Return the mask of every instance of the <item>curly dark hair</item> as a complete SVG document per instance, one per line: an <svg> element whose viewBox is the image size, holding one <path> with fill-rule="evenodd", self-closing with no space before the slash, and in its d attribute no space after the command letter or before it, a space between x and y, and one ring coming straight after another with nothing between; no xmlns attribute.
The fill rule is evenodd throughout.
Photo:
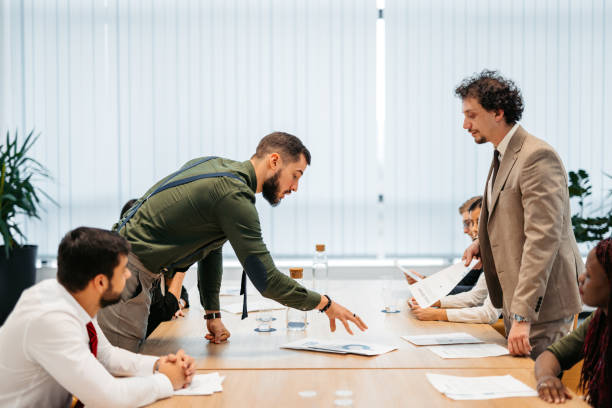
<svg viewBox="0 0 612 408"><path fill-rule="evenodd" d="M455 94L463 99L470 97L475 98L482 106L485 110L490 111L501 109L504 113L504 117L507 124L512 125L520 120L523 112L524 107L521 92L514 82L501 76L497 71L485 69L481 72L463 80L460 85L456 87Z"/></svg>

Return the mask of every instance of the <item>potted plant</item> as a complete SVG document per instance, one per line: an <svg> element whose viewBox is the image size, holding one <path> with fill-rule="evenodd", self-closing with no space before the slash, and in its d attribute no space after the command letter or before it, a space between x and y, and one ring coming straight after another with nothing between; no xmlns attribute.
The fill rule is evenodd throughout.
<svg viewBox="0 0 612 408"><path fill-rule="evenodd" d="M586 201L592 193L592 187L589 175L585 170L579 169L577 172L569 171L569 192L570 198L577 198L579 211L572 215L572 224L577 243L595 243L605 238L612 229L612 207L608 208L609 204L605 204L600 208L590 211L590 216L585 214L585 209L592 207L593 203L587 203ZM607 198L612 197L612 188L608 193ZM608 179L612 177L604 173Z"/></svg>
<svg viewBox="0 0 612 408"><path fill-rule="evenodd" d="M36 276L36 263L37 245L25 245L26 238L19 226L17 216L23 215L40 219L39 215L41 195L56 204L45 192L34 186L34 182L51 177L45 167L27 154L40 135L34 135L32 130L20 145L17 131L13 137L7 131L5 143L0 143L0 232L4 245L0 247L0 326L12 310L23 290L34 284Z"/></svg>

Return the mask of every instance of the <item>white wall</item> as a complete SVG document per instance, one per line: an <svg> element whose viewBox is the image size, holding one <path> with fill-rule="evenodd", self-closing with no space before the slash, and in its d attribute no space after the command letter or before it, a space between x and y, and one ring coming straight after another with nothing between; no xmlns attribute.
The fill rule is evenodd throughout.
<svg viewBox="0 0 612 408"><path fill-rule="evenodd" d="M126 199L143 194L149 186L193 157L213 154L243 160L250 158L260 138L277 129L297 134L311 150L313 161L302 182L299 193L289 197L273 211L263 199L258 205L266 241L276 256L313 252L316 241L325 241L333 254L373 254L371 208L376 194L363 186L372 185L368 162L375 143L370 136L374 134L374 6L365 1L173 1L67 1L51 2L30 0L9 2L10 60L3 63L10 79L1 94L10 96L10 103L0 115L0 129L36 129L43 134L34 152L58 180L44 187L62 204L58 210L50 207L42 222L29 222L26 229L31 241L40 244L40 253L53 253L63 233L79 225L110 227Z"/></svg>
<svg viewBox="0 0 612 408"><path fill-rule="evenodd" d="M600 205L604 195L612 186L612 180L604 180L603 171L612 174L612 144L608 121L612 114L612 29L608 25L612 20L612 1L568 1L428 0L387 0L385 15L387 28L387 164L392 170L386 178L387 201L386 248L389 253L423 253L442 254L462 251L466 243L461 233L457 207L468 197L481 194L492 158L492 145L476 146L462 126L461 104L453 91L463 78L485 68L496 69L516 82L523 92L525 108L521 123L529 132L545 140L557 149L568 170L586 169L592 175L595 206Z"/></svg>
<svg viewBox="0 0 612 408"><path fill-rule="evenodd" d="M42 254L53 254L63 233L81 224L110 228L125 200L141 194L153 183L193 157L212 154L243 160L251 156L260 137L276 129L299 135L313 153L313 165L306 173L299 191L273 210L263 199L258 203L266 242L275 256L308 255L319 240L327 243L331 256L373 256L377 253L375 83L375 24L377 15L374 0L270 0L266 1L130 0L82 1L0 0L0 131L36 128L42 135L33 152L55 175L55 182L42 184L60 203L60 209L48 206L41 222L25 222L25 231ZM387 255L442 255L458 253L465 246L456 209L465 198L481 192L491 156L490 147L476 146L461 128L460 102L452 92L461 78L485 67L499 69L522 87L525 100L524 127L557 148L569 169L586 168L593 176L596 199L599 203L605 187L601 171L612 173L609 154L612 150L605 130L612 92L612 30L606 27L612 8L609 1L411 1L386 0L387 47L384 250Z"/></svg>

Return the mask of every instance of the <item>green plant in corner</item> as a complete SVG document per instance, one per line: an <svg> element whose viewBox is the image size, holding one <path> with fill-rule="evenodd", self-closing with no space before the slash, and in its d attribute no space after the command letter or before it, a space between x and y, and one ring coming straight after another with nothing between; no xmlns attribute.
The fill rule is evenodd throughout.
<svg viewBox="0 0 612 408"><path fill-rule="evenodd" d="M605 238L607 233L612 229L612 209L607 210L605 205L596 211L601 215L591 217L585 216L585 208L591 205L586 203L586 199L592 194L592 188L588 173L581 168L577 172L569 171L569 192L570 198L578 198L579 211L572 216L572 224L577 242L588 242L599 241ZM607 197L609 199L612 195L612 190L610 190ZM612 176L606 174L609 179Z"/></svg>
<svg viewBox="0 0 612 408"><path fill-rule="evenodd" d="M4 251L8 260L12 248L21 247L20 241L26 239L15 218L21 214L39 219L41 195L57 206L56 201L39 188L35 187L33 183L41 179L51 179L47 170L42 164L27 155L33 145L40 136L31 131L20 145L17 131L13 138L8 131L6 135L6 143L0 145L0 230L4 243Z"/></svg>

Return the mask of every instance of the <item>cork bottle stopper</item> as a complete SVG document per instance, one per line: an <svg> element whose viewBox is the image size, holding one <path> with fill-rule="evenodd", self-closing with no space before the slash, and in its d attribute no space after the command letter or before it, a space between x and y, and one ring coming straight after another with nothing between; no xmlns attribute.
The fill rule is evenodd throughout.
<svg viewBox="0 0 612 408"><path fill-rule="evenodd" d="M290 268L290 277L294 279L302 279L303 277L303 268Z"/></svg>
<svg viewBox="0 0 612 408"><path fill-rule="evenodd" d="M317 244L316 247L316 251L319 252L324 252L325 250L325 245L323 244Z"/></svg>

